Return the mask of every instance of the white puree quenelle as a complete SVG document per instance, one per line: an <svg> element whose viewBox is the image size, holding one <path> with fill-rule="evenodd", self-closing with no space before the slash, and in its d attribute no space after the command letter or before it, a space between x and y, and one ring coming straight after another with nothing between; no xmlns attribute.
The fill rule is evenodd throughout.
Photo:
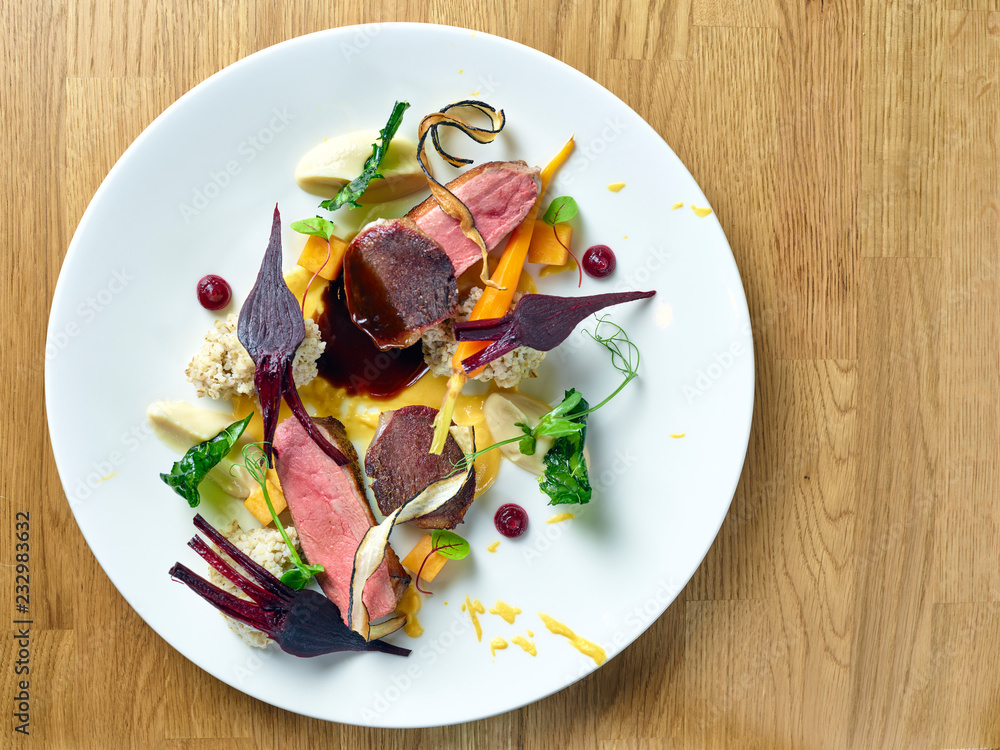
<svg viewBox="0 0 1000 750"><path fill-rule="evenodd" d="M295 171L296 182L305 192L332 199L342 187L362 173L367 159L372 155L373 143L379 140L379 130L359 130L326 140L307 152L300 160ZM426 187L427 182L417 160L416 143L395 135L390 144L378 172L385 178L371 181L364 194L364 205L386 202L408 195Z"/></svg>

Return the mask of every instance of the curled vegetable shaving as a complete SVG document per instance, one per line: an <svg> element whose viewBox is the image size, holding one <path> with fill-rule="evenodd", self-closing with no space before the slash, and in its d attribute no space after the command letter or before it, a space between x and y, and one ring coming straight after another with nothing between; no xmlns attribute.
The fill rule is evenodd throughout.
<svg viewBox="0 0 1000 750"><path fill-rule="evenodd" d="M471 213L467 206L433 175L425 155L428 135L435 149L446 162L455 167L472 164L473 160L454 156L444 149L440 140L439 127L453 127L479 143L491 143L502 130L505 124L504 113L483 102L474 100L462 100L448 105L437 112L425 116L418 127L417 161L428 180L431 193L443 211L459 222L463 233L479 247L483 256L481 279L485 285L496 288L502 288L489 278L487 258L488 251ZM472 109L485 115L490 119L491 127L478 127L448 112L455 109Z"/></svg>
<svg viewBox="0 0 1000 750"><path fill-rule="evenodd" d="M471 462L465 465L464 470L430 485L390 514L380 524L369 529L361 541L355 553L352 573L348 611L348 626L367 640L371 638L375 626L371 626L368 612L363 600L363 594L366 583L382 563L389 537L396 524L413 520L434 512L454 497L464 485L473 466ZM474 449L472 429L468 427L452 427L452 434L465 454L471 453Z"/></svg>

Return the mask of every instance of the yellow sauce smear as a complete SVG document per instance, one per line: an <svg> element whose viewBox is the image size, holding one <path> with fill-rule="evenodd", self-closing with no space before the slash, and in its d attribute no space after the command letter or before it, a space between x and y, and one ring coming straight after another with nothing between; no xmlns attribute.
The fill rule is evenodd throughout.
<svg viewBox="0 0 1000 750"><path fill-rule="evenodd" d="M672 207L672 210L676 210L683 207L683 201L675 203Z"/></svg>
<svg viewBox="0 0 1000 750"><path fill-rule="evenodd" d="M546 523L551 524L559 523L568 520L575 518L575 514L567 512L565 513L561 513L551 517L552 518L547 519Z"/></svg>
<svg viewBox="0 0 1000 750"><path fill-rule="evenodd" d="M496 603L490 608L489 612L501 617L510 624L514 623L516 616L522 612L520 608L511 605L498 599Z"/></svg>
<svg viewBox="0 0 1000 750"><path fill-rule="evenodd" d="M533 631L529 629L525 631L528 637L534 637Z"/></svg>
<svg viewBox="0 0 1000 750"><path fill-rule="evenodd" d="M569 640L571 645L583 654L593 659L597 665L601 665L607 661L606 651L598 645L578 635L567 626L546 614L539 612L539 616L550 632L563 636Z"/></svg>
<svg viewBox="0 0 1000 750"><path fill-rule="evenodd" d="M419 593L412 584L407 589L403 597L398 606L399 611L406 615L406 620L403 629L407 636L414 638L418 637L423 634L424 630L420 624L417 615L422 605L422 601Z"/></svg>
<svg viewBox="0 0 1000 750"><path fill-rule="evenodd" d="M532 656L537 656L537 650L535 644L523 636L517 635L512 638L511 642L520 647ZM528 630L529 635L532 633Z"/></svg>
<svg viewBox="0 0 1000 750"><path fill-rule="evenodd" d="M485 608L479 600L470 600L470 597L467 595L461 609L468 612L477 634L477 641L482 642L482 628L476 613L485 614Z"/></svg>
<svg viewBox="0 0 1000 750"><path fill-rule="evenodd" d="M543 277L568 271L577 271L577 265L575 261L571 256L565 265L558 266L548 265L542 268L539 272L539 276Z"/></svg>
<svg viewBox="0 0 1000 750"><path fill-rule="evenodd" d="M619 192L625 187L626 183L624 182L616 182L607 185L607 190L617 193Z"/></svg>
<svg viewBox="0 0 1000 750"><path fill-rule="evenodd" d="M500 544L500 540L498 540L487 546L487 550L492 553L496 552Z"/></svg>
<svg viewBox="0 0 1000 750"><path fill-rule="evenodd" d="M497 650L503 650L509 647L506 640L501 637L494 637L490 643L491 655L495 656Z"/></svg>
<svg viewBox="0 0 1000 750"><path fill-rule="evenodd" d="M706 217L712 213L712 209L708 208L701 208L697 207L692 204L691 207L696 216L702 218Z"/></svg>
<svg viewBox="0 0 1000 750"><path fill-rule="evenodd" d="M669 435L672 438L681 438L685 437L686 433L673 433Z"/></svg>

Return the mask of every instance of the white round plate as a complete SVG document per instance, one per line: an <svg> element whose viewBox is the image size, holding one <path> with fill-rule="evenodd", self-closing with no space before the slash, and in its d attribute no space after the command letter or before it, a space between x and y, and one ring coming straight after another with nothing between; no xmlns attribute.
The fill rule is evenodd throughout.
<svg viewBox="0 0 1000 750"><path fill-rule="evenodd" d="M517 708L564 688L597 668L594 662L545 628L537 613L546 612L617 656L664 611L696 570L727 513L744 462L753 404L753 350L747 304L734 260L715 214L701 217L690 206L708 207L698 185L659 135L623 102L587 77L551 57L504 39L457 28L415 24L389 24L328 30L286 42L243 59L197 86L165 111L127 150L97 191L69 247L52 305L46 354L46 402L55 460L75 517L96 558L131 606L171 645L218 679L273 705L321 719L369 726L418 727L469 721ZM580 291L571 273L541 278L540 291L566 295L655 288L656 297L610 310L642 350L640 377L592 418L589 437L595 498L569 522L545 524L554 512L529 475L506 463L496 486L476 502L460 529L474 553L462 563L448 563L419 615L426 633L414 641L399 633L390 638L414 650L408 659L378 654L337 654L308 660L246 647L207 604L166 574L176 560L202 571L206 566L186 546L194 512L157 478L177 457L152 437L144 417L146 406L157 399L197 401L183 371L215 317L196 303L194 283L207 272L228 278L240 303L253 283L267 242L274 204L282 210L286 266L292 265L304 238L286 229L290 221L316 214L317 199L298 190L292 175L299 157L326 137L357 129L381 128L396 98L412 103L400 133L412 139L422 115L470 95L505 109L509 125L497 142L487 147L456 137L452 147L478 161L516 158L543 165L574 132L578 147L547 195L574 195L580 206L575 247L605 242L617 251L618 270L606 281L586 279ZM543 376L524 389L554 404L566 388L577 387L595 404L621 382L605 351L579 331L545 362ZM509 500L524 504L532 521L527 533L489 553L495 508ZM480 643L460 606L468 594L489 607L499 598L522 609L514 625L486 613ZM491 657L489 639L523 634L533 630L537 657L514 646ZM220 524L241 507L234 500L230 506L202 503L200 512ZM404 554L420 535L402 528L393 539ZM605 187L617 181L627 184L618 194Z"/></svg>

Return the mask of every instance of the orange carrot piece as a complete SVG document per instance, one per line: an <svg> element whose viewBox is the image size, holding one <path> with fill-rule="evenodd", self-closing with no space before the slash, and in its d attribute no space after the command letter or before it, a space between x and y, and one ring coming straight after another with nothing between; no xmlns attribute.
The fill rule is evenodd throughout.
<svg viewBox="0 0 1000 750"><path fill-rule="evenodd" d="M538 212L544 195L553 175L566 160L574 147L575 143L572 135L559 152L541 172L541 186L537 200L523 220L512 232L502 256L491 277L498 287L487 286L473 309L469 320L489 319L502 317L510 308L528 252ZM483 368L466 374L462 365L463 360L483 349L492 342L467 341L458 343L453 359L453 369L441 407L434 421L435 430L430 450L434 454L440 454L444 448L457 399L468 378L479 374Z"/></svg>
<svg viewBox="0 0 1000 750"><path fill-rule="evenodd" d="M473 309L469 320L489 319L502 317L510 307L530 245L536 219L543 197L554 174L573 150L575 143L572 136L559 152L541 172L541 186L538 199L525 218L513 231L499 263L490 279L498 283L501 289L487 287ZM460 342L453 358L453 369L462 371L462 361L488 346L490 342ZM480 373L481 369L467 375L474 376Z"/></svg>
<svg viewBox="0 0 1000 750"><path fill-rule="evenodd" d="M314 236L309 236L298 261L298 265L326 280L332 281L337 279L341 271L343 260L348 244L343 240L335 236L330 237L329 254L329 260L327 260L327 243L322 237Z"/></svg>
<svg viewBox="0 0 1000 750"><path fill-rule="evenodd" d="M255 485L250 495L244 502L246 509L265 527L272 523L272 518L259 485ZM277 474L273 469L268 469L266 476L269 497L276 514L283 512L287 506Z"/></svg>
<svg viewBox="0 0 1000 750"><path fill-rule="evenodd" d="M571 226L565 222L557 224L554 232L552 226L543 223L542 227L537 225L532 237L527 258L527 262L556 266L564 266L568 262L569 256L567 249L570 245L573 231Z"/></svg>
<svg viewBox="0 0 1000 750"><path fill-rule="evenodd" d="M432 535L427 533L401 562L404 567L416 575L419 571L422 581L432 582L447 561L445 557L437 552L432 552Z"/></svg>

